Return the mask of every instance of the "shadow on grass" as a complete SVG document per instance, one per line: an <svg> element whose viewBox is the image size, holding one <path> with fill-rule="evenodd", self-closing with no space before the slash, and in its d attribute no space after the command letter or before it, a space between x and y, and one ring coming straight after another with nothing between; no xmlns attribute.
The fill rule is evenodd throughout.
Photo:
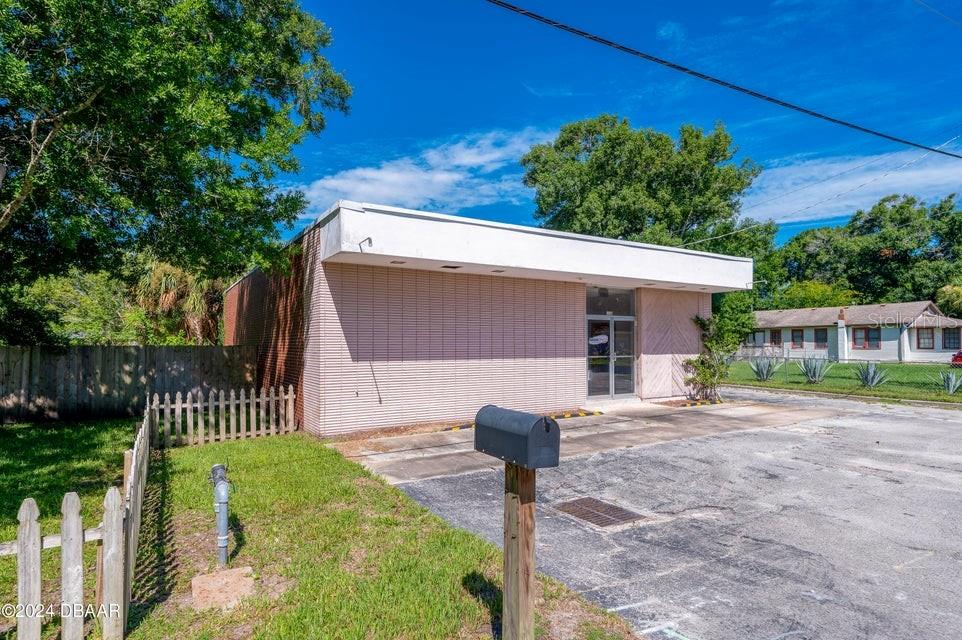
<svg viewBox="0 0 962 640"><path fill-rule="evenodd" d="M136 423L130 419L118 419L44 424L0 425L0 524L16 524L16 515L22 500L28 496L36 499L42 518L59 514L65 492L74 491L82 495L103 491L122 480L123 451L132 445Z"/></svg>
<svg viewBox="0 0 962 640"><path fill-rule="evenodd" d="M228 526L233 535L233 547L230 551L228 561L233 561L245 545L246 541L244 525L239 520L235 513L231 512L228 518Z"/></svg>
<svg viewBox="0 0 962 640"><path fill-rule="evenodd" d="M489 616L492 639L500 640L502 636L501 616L502 612L502 591L500 587L478 571L473 571L462 577L462 586L474 597L487 608Z"/></svg>
<svg viewBox="0 0 962 640"><path fill-rule="evenodd" d="M136 629L154 608L168 599L173 589L179 566L176 557L169 487L170 464L167 449L162 449L151 452L150 471L145 489L141 528L128 622L128 632Z"/></svg>

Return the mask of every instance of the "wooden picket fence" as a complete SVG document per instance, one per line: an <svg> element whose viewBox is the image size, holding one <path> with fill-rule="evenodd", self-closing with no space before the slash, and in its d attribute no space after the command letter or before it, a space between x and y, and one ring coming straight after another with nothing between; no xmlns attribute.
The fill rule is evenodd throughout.
<svg viewBox="0 0 962 640"><path fill-rule="evenodd" d="M71 492L63 496L60 534L42 536L39 523L39 510L34 499L29 497L23 501L18 513L18 532L16 541L0 543L0 555L16 555L18 605L17 640L39 640L44 617L51 612L42 602L41 550L61 548L61 582L60 607L51 613L61 616L61 640L78 640L83 639L85 618L91 614L100 619L102 637L106 640L122 640L126 629L142 514L143 500L151 448L150 435L155 431L154 414L145 410L144 418L137 432L133 448L125 452L123 494L116 486L108 489L104 501L103 521L95 527L84 529L80 512L81 504L78 494ZM84 604L84 577L83 544L89 542L99 543L97 565L97 602L92 606Z"/></svg>
<svg viewBox="0 0 962 640"><path fill-rule="evenodd" d="M195 394L188 392L185 398L179 391L172 399L169 393L164 394L163 400L155 393L149 410L156 428L152 434L154 444L159 447L202 444L213 442L266 436L293 432L296 428L295 417L295 388L291 385L287 389L261 388L259 394L253 388L236 391L232 389L225 395L224 390L212 391L206 397L203 391Z"/></svg>

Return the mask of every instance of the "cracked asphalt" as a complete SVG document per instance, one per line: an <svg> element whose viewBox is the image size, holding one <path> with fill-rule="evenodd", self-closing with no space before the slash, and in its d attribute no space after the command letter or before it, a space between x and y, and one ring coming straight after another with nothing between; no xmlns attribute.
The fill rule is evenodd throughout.
<svg viewBox="0 0 962 640"><path fill-rule="evenodd" d="M727 395L799 413L800 421L779 426L692 437L565 458L559 468L538 471L537 569L562 581L592 600L626 618L640 634L655 640L766 640L962 638L962 412L957 411L791 396L751 391L732 391ZM503 470L487 470L402 483L399 488L449 521L501 545ZM590 495L646 515L640 523L611 530L599 529L553 509L551 504ZM801 410L826 409L813 418Z"/></svg>

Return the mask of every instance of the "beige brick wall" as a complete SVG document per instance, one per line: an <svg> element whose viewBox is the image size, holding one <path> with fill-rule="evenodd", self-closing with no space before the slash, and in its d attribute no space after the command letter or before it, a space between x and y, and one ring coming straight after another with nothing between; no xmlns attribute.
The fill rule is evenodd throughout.
<svg viewBox="0 0 962 640"><path fill-rule="evenodd" d="M583 405L586 392L585 338L585 287L581 284L334 263L307 265L307 284L310 302L307 306L304 379L305 425L308 431L327 435L362 429L436 421L470 419L483 404L496 403L522 410L547 411ZM305 255L313 255L308 237Z"/></svg>

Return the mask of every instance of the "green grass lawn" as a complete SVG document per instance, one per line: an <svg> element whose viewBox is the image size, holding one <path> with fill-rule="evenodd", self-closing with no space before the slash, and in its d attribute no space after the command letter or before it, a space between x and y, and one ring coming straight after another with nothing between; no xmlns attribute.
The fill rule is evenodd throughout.
<svg viewBox="0 0 962 640"><path fill-rule="evenodd" d="M37 502L41 516L41 527L44 535L59 533L61 502L64 494L70 491L77 492L81 498L83 523L87 528L97 526L103 515L102 504L107 487L122 480L123 452L133 444L135 420L119 420L70 423L0 425L0 541L16 540L18 526L17 513L23 498L32 497ZM50 549L42 552L42 566L44 602L60 590L59 549ZM0 557L0 603L16 603L16 562L14 556ZM85 548L89 594L93 593L95 546L89 543ZM0 618L0 637L16 621ZM56 633L56 629L46 629L51 635Z"/></svg>
<svg viewBox="0 0 962 640"><path fill-rule="evenodd" d="M962 369L953 369L947 365L931 364L882 363L877 366L888 374L888 381L875 388L862 388L856 373L857 363L835 363L821 384L809 384L794 361L783 364L771 380L763 382L757 380L748 363L741 360L732 364L727 382L763 387L827 392L885 398L953 402L962 403L962 389L951 395L944 392L939 375L939 371L953 371L962 376Z"/></svg>
<svg viewBox="0 0 962 640"><path fill-rule="evenodd" d="M255 637L262 638L389 639L489 638L500 617L501 553L496 547L465 531L451 527L405 495L309 436L292 435L175 449L151 462L144 527L131 639ZM228 463L231 483L232 566L253 566L259 594L230 612L197 612L191 607L190 579L215 568L216 560L211 485L206 481L212 463ZM589 605L557 582L539 577L538 624L540 637L604 640L632 637L623 621Z"/></svg>

